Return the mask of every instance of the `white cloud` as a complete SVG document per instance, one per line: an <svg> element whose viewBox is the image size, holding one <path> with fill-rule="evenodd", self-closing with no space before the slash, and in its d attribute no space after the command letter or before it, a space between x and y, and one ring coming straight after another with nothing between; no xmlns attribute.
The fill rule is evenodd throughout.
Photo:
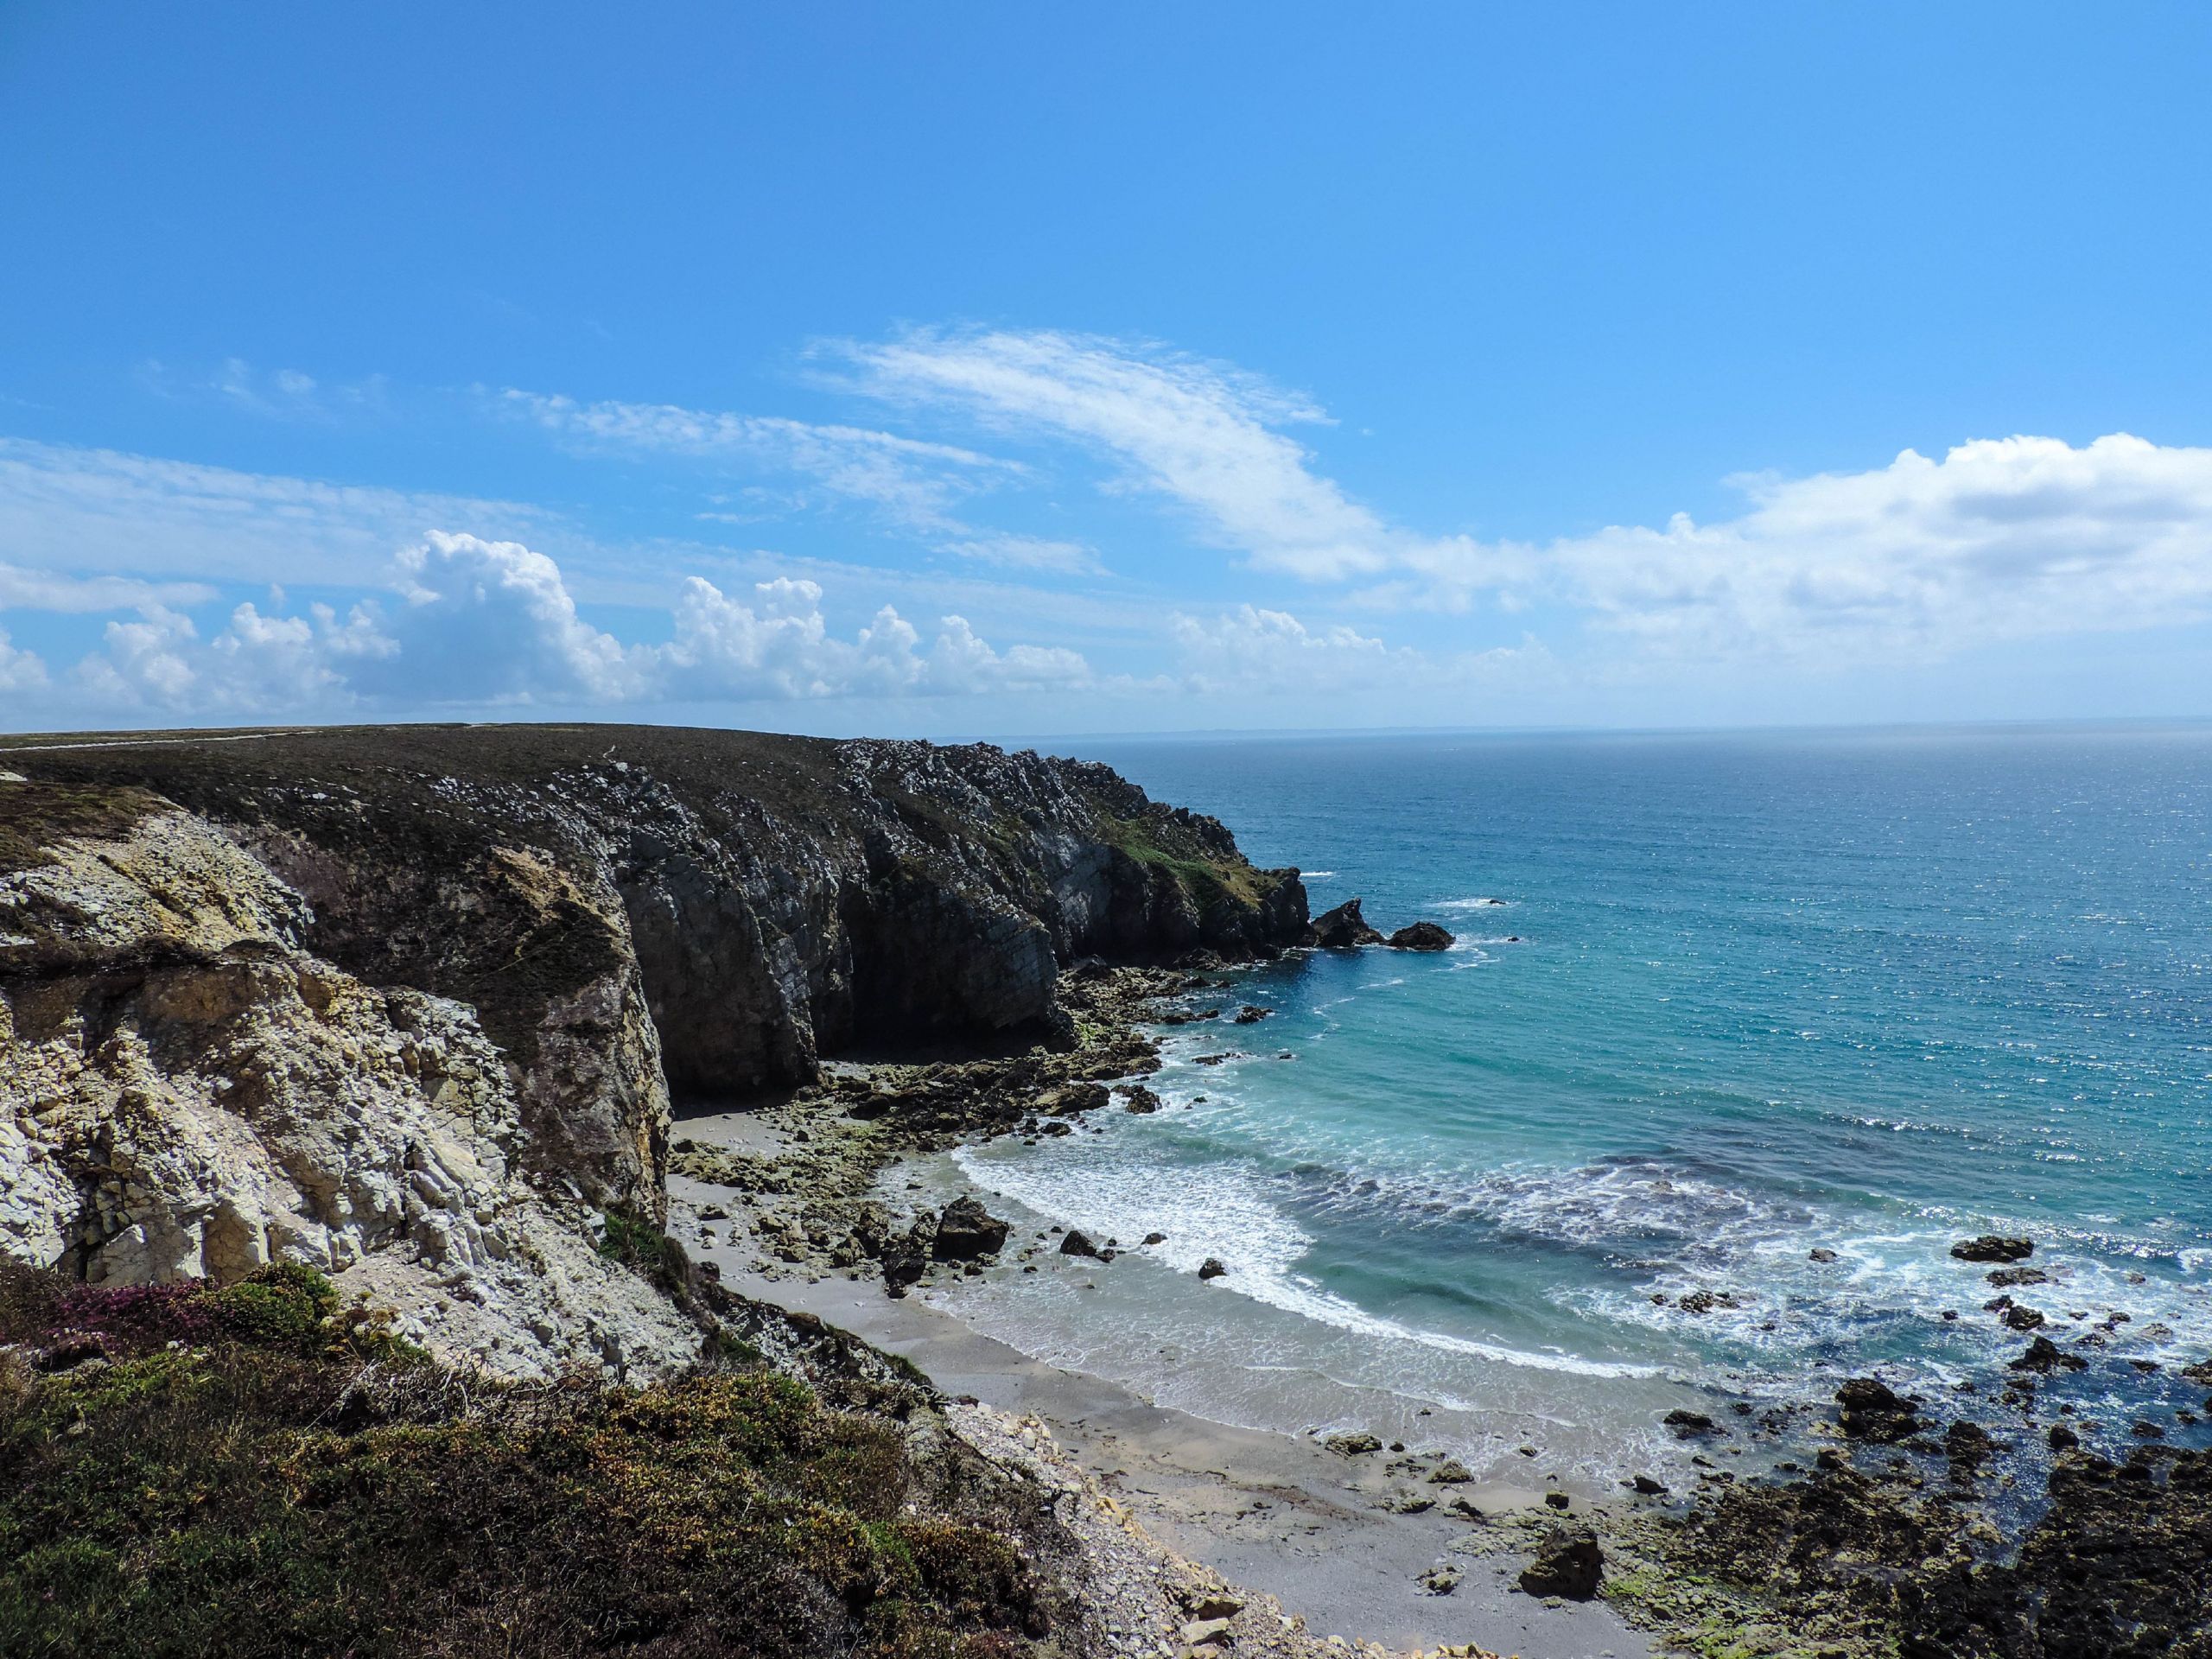
<svg viewBox="0 0 2212 1659"><path fill-rule="evenodd" d="M419 543L401 552L397 581L406 603L391 624L400 648L384 659L385 671L367 677L370 687L386 695L416 695L440 701L484 702L560 699L614 702L635 697L645 689L651 665L646 655L583 621L555 561L516 542L490 541L468 534L432 531Z"/></svg>
<svg viewBox="0 0 2212 1659"><path fill-rule="evenodd" d="M1389 602L1463 602L1478 588L1561 600L1655 654L1719 656L1805 655L1862 660L1944 656L1983 642L2152 627L2212 616L2212 449L2164 447L2116 434L2077 448L2055 438L2022 437L1963 443L1936 461L1908 449L1883 469L1798 479L1739 477L1751 509L1738 518L1702 526L1679 514L1662 530L1621 526L1541 546L1436 543L1408 564L1412 573L1370 596Z"/></svg>
<svg viewBox="0 0 2212 1659"><path fill-rule="evenodd" d="M308 616L264 616L253 604L237 606L225 628L204 642L191 618L165 607L147 607L135 620L109 622L101 650L79 661L69 677L72 695L96 707L113 709L164 709L195 715L268 710L312 713L352 702L345 672L351 664L390 658L398 646L378 630L372 611L359 606L342 622L328 606L313 606Z"/></svg>
<svg viewBox="0 0 2212 1659"><path fill-rule="evenodd" d="M24 694L38 690L46 685L48 679L46 667L41 658L35 653L14 646L6 630L0 627L0 693Z"/></svg>
<svg viewBox="0 0 2212 1659"><path fill-rule="evenodd" d="M681 700L815 698L843 696L951 696L991 690L1076 688L1090 682L1090 670L1080 654L1065 650L1015 645L1001 652L987 644L957 614L944 617L936 639L925 649L919 632L887 606L849 642L831 636L820 608L823 590L813 582L781 578L755 585L752 604L732 598L701 577L688 579L675 614L675 638L659 653L667 695Z"/></svg>
<svg viewBox="0 0 2212 1659"><path fill-rule="evenodd" d="M1739 479L1750 511L1707 526L1677 515L1664 529L1620 527L1544 543L1421 535L1390 523L1316 472L1311 454L1278 428L1324 418L1318 408L1231 368L1113 340L1052 333L917 331L885 344L842 347L860 367L859 389L895 402L959 408L1007 429L1072 441L1115 461L1121 485L1165 497L1192 518L1203 537L1268 569L1318 583L1365 582L1356 600L1369 608L1522 611L1537 603L1561 604L1654 657L1806 655L1866 661L1946 656L1985 642L2139 628L2212 616L2212 449L2164 448L2120 434L2076 448L2053 438L1967 442L1935 461L1908 450L1888 467L1855 474Z"/></svg>
<svg viewBox="0 0 2212 1659"><path fill-rule="evenodd" d="M791 419L611 401L581 403L569 397L509 389L499 395L496 406L565 438L599 448L645 451L732 462L801 474L836 496L871 503L906 529L955 533L965 529L952 515L953 505L997 476L1019 473L1019 467L973 450L851 426L810 423Z"/></svg>
<svg viewBox="0 0 2212 1659"><path fill-rule="evenodd" d="M986 692L1075 689L1092 683L1084 658L1067 649L990 645L959 615L945 615L930 640L887 605L849 639L830 633L818 584L785 577L757 584L749 603L733 599L701 577L685 582L671 617L672 638L664 644L624 644L582 618L555 561L522 544L435 531L399 556L391 572L398 602L384 611L363 602L342 618L327 605L295 616L240 604L218 634L204 640L189 615L156 604L107 625L102 645L72 670L67 689L74 704L106 710L172 709L197 715L265 711L306 716L362 707L605 706L658 702L762 702L859 697L957 696ZM41 664L0 639L0 690L46 684Z"/></svg>
<svg viewBox="0 0 2212 1659"><path fill-rule="evenodd" d="M1011 429L1064 435L1111 458L1122 468L1122 484L1167 498L1185 511L1207 541L1248 554L1255 566L1321 581L1374 574L1389 567L1395 534L1381 519L1311 469L1306 448L1274 428L1326 418L1316 405L1231 367L1097 338L1055 333L918 331L887 344L844 347L861 369L861 389L898 401L957 404Z"/></svg>

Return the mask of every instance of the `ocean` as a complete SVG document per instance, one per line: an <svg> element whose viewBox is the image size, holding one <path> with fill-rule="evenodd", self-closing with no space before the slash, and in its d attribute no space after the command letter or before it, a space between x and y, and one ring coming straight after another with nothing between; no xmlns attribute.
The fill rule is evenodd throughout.
<svg viewBox="0 0 2212 1659"><path fill-rule="evenodd" d="M1426 918L1458 936L1448 953L1311 953L1249 970L1191 1005L1222 1018L1166 1029L1160 1114L1095 1113L1090 1134L965 1148L930 1174L979 1186L1027 1227L1166 1243L1095 1269L1001 1270L930 1293L938 1306L1040 1358L1116 1378L1155 1401L1217 1421L1294 1433L1357 1429L1457 1453L1483 1473L1602 1483L1705 1454L1769 1462L1807 1449L1805 1403L1866 1372L2005 1433L2022 1426L1999 1393L2030 1338L1983 1306L2000 1294L1948 1247L1982 1231L2030 1236L2046 1281L2011 1291L2086 1368L2043 1385L2113 1446L2148 1418L2178 1444L2202 1440L2206 1389L2176 1374L2212 1355L2212 727L2140 727L1713 734L1346 737L1078 744L1165 800L1222 817L1256 863L1301 867L1316 913L1356 894L1383 931ZM1687 1445L1660 1423L1676 1407L1712 1414L1732 1431L1718 1445ZM1230 1270L1208 1284L1194 1270L1211 1255Z"/></svg>

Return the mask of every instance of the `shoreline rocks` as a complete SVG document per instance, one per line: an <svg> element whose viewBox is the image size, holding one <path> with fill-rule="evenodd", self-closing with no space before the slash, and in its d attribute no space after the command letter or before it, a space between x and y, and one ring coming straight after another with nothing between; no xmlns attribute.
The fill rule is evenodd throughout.
<svg viewBox="0 0 2212 1659"><path fill-rule="evenodd" d="M1354 897L1312 920L1304 940L1311 947L1331 950L1345 950L1384 944L1384 936L1364 919L1361 898Z"/></svg>

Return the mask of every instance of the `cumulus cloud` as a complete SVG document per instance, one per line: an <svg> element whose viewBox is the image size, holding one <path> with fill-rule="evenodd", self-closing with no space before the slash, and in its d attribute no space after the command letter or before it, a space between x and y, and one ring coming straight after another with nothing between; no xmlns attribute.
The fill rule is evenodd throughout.
<svg viewBox="0 0 2212 1659"><path fill-rule="evenodd" d="M988 484L993 475L1019 473L1018 467L970 449L856 427L658 404L606 401L582 403L569 397L509 389L499 395L496 406L573 442L601 448L645 451L732 462L802 475L837 496L871 504L905 528L953 533L966 529L951 514L956 503Z"/></svg>
<svg viewBox="0 0 2212 1659"><path fill-rule="evenodd" d="M958 404L995 423L1072 439L1117 463L1122 485L1164 498L1179 507L1208 541L1246 553L1256 567L1323 581L1375 574L1389 567L1393 533L1381 519L1312 469L1308 451L1277 427L1326 420L1318 405L1228 365L1094 337L1055 333L915 331L886 344L843 347L861 370L860 388L895 401Z"/></svg>
<svg viewBox="0 0 2212 1659"><path fill-rule="evenodd" d="M582 617L556 561L523 544L441 531L402 552L391 571L396 604L358 604L344 617L327 605L291 615L242 603L211 639L183 612L155 604L107 625L101 646L72 670L67 690L77 702L100 709L315 714L359 707L626 704L645 702L761 702L859 697L953 696L995 691L1077 689L1092 683L1086 659L1068 649L988 644L960 615L945 615L930 638L887 606L848 639L830 632L817 583L784 577L758 584L743 601L694 576L677 595L666 642L625 644ZM47 683L39 658L11 649L0 634L0 689Z"/></svg>
<svg viewBox="0 0 2212 1659"><path fill-rule="evenodd" d="M1942 655L1982 642L2147 627L2212 616L2212 449L2162 447L2124 434L2075 448L2055 438L2022 437L1965 442L1936 461L1908 449L1885 468L1795 479L1761 474L1732 480L1751 501L1742 516L1705 525L1677 514L1664 529L1617 527L1543 545L1435 543L1408 561L1409 573L1370 593L1379 602L1462 603L1482 590L1564 601L1653 653L1710 656L1815 655L1858 659Z"/></svg>
<svg viewBox="0 0 2212 1659"><path fill-rule="evenodd" d="M702 578L689 578L675 613L675 638L659 654L670 696L681 699L782 699L850 696L959 695L989 690L1077 688L1089 682L1089 664L1073 651L1017 645L1000 652L979 638L963 617L946 615L934 640L925 647L920 632L887 606L849 642L831 636L820 608L823 590L813 582L780 578L756 585L751 604L729 596Z"/></svg>
<svg viewBox="0 0 2212 1659"><path fill-rule="evenodd" d="M44 688L48 679L43 660L35 653L14 646L6 630L0 627L0 693L24 694Z"/></svg>
<svg viewBox="0 0 2212 1659"><path fill-rule="evenodd" d="M71 695L103 709L171 709L196 715L222 712L311 712L352 700L345 679L348 665L389 658L397 645L378 630L373 611L359 606L342 621L330 606L314 606L306 616L266 616L248 602L236 607L226 626L213 639L203 639L191 617L162 606L147 606L136 620L108 622L101 649L80 660L69 675Z"/></svg>
<svg viewBox="0 0 2212 1659"><path fill-rule="evenodd" d="M392 621L398 645L378 691L414 690L441 701L492 702L552 699L619 702L639 696L650 676L650 658L582 620L557 564L550 557L512 541L490 541L468 534L434 531L397 558L397 583L406 605Z"/></svg>

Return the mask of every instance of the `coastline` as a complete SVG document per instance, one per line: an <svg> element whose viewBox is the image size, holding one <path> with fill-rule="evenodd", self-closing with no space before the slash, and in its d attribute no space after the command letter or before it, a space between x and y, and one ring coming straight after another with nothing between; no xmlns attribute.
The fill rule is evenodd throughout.
<svg viewBox="0 0 2212 1659"><path fill-rule="evenodd" d="M1350 1459L1299 1437L1221 1425L1147 1402L1117 1382L1040 1363L911 1296L893 1300L875 1278L758 1272L751 1244L697 1243L698 1211L717 1206L715 1186L671 1175L671 1230L734 1292L822 1319L918 1366L947 1396L1042 1423L1078 1466L1169 1550L1276 1600L1314 1633L1417 1651L1465 1643L1529 1659L1630 1659L1656 1650L1603 1602L1554 1603L1520 1592L1513 1578L1549 1515L1542 1489L1475 1483L1451 1490L1480 1514L1472 1519L1440 1504L1412 1515L1392 1507L1395 1494L1434 1497L1441 1489L1389 1471L1384 1456ZM684 1121L687 1136L713 1145L751 1115L731 1112ZM1421 1575L1447 1561L1461 1576L1449 1596L1427 1593Z"/></svg>
<svg viewBox="0 0 2212 1659"><path fill-rule="evenodd" d="M1123 1106L1136 1079L1158 1065L1156 1041L1136 1023L1156 1001L1218 982L1181 970L1122 968L1071 976L1070 1000L1081 1039L1071 1053L1050 1056L829 1063L822 1087L729 1109L680 1116L671 1137L669 1232L728 1290L831 1323L917 1365L957 1408L1034 1428L1084 1475L1107 1509L1126 1514L1170 1553L1274 1602L1313 1636L1405 1652L1471 1648L1534 1659L1637 1659L1657 1649L1608 1604L1528 1595L1516 1583L1521 1567L1561 1516L1603 1522L1616 1503L1541 1484L1516 1485L1502 1479L1430 1482L1441 1458L1414 1450L1348 1454L1308 1437L1225 1425L1150 1402L1117 1381L1040 1362L886 1281L885 1265L901 1248L878 1184L902 1161L1001 1133L1075 1133L1083 1111ZM873 1237L868 1257L850 1248L849 1235ZM929 1270L962 1273L957 1261Z"/></svg>

